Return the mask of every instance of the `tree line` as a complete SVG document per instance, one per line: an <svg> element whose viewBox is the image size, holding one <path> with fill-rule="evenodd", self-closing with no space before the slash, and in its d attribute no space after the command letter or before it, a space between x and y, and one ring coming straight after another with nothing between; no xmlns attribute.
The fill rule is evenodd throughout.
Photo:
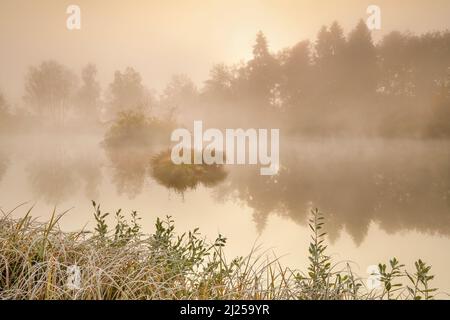
<svg viewBox="0 0 450 320"><path fill-rule="evenodd" d="M111 82L103 91L97 77L97 67L89 63L78 76L68 68L55 61L46 61L29 69L25 79L24 100L27 112L40 119L45 118L62 123L74 117L96 121L113 119L120 112L135 111L150 113L157 111L174 120L207 119L212 125L233 126L251 124L255 127L276 125L289 133L310 135L363 134L391 137L403 136L412 137L450 137L450 31L437 31L419 35L395 31L388 34L376 43L365 23L361 21L347 35L337 22L321 27L315 41L305 40L277 52L270 52L268 40L262 32L258 32L253 49L253 57L248 61L233 65L217 64L211 69L209 77L201 86L197 86L187 75L175 75L159 96L146 88L138 71L130 67L122 71L116 71ZM7 101L0 97L0 124L11 115Z"/></svg>

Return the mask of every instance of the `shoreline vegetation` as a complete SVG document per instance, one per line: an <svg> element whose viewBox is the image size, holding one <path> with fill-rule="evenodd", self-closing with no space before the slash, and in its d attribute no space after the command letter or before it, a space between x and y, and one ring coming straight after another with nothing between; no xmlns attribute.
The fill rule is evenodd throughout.
<svg viewBox="0 0 450 320"><path fill-rule="evenodd" d="M377 272L370 276L380 285L374 289L369 289L366 280L356 275L348 263L334 261L327 254L326 216L317 209L311 211L309 222L311 233L308 256L309 265L305 271L296 270L281 265L279 259L258 253L258 248L254 248L246 257L238 257L228 260L224 251L227 239L221 235L211 242L205 239L197 229L179 235L175 230L175 221L170 217L156 220L154 234L144 234L139 222L138 212L132 211L129 222L120 209L114 215L115 225L110 227L105 220L111 215L102 211L101 206L92 201L96 226L94 231L64 232L60 230L58 223L65 213L57 214L55 210L47 223L41 223L32 218L32 206L21 220L10 217L15 210L0 213L0 299L80 299L84 300L149 299L206 299L257 300L302 299L308 300L403 299L425 300L442 297L432 283L431 266L419 259L408 269L394 257L387 264L379 263Z"/></svg>

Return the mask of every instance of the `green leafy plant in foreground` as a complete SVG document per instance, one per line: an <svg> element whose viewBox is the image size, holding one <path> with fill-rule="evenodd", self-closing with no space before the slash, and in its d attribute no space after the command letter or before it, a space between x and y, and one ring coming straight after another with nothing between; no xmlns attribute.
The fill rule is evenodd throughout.
<svg viewBox="0 0 450 320"><path fill-rule="evenodd" d="M309 254L308 256L309 264L306 277L299 274L297 276L298 283L302 289L299 298L306 299L343 299L358 298L359 290L363 285L362 280L355 277L348 263L342 268L337 270L338 265L332 265L331 257L326 254L327 247L326 242L326 233L324 230L325 218L321 212L317 209L312 209L308 225L311 230L311 240L308 250Z"/></svg>
<svg viewBox="0 0 450 320"><path fill-rule="evenodd" d="M437 291L437 288L430 287L430 281L434 279L434 275L429 274L431 267L419 259L419 260L415 262L415 266L416 270L414 274L410 274L406 272L406 275L411 282L412 286L407 286L407 288L410 293L415 300L419 300L423 299L428 300L433 299L434 296L432 294Z"/></svg>

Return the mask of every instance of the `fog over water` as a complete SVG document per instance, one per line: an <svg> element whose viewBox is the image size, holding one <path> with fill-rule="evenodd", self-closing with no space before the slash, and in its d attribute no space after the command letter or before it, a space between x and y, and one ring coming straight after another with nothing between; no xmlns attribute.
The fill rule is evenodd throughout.
<svg viewBox="0 0 450 320"><path fill-rule="evenodd" d="M229 254L242 254L256 241L266 248L274 248L278 254L289 254L283 259L297 266L304 265L308 231L305 224L310 207L318 207L324 211L328 220L327 228L332 242L331 250L342 259L350 259L358 263L364 275L366 266L394 255L410 261L419 256L432 261L436 272L441 271L438 283L445 289L449 280L445 272L450 262L450 257L445 249L450 243L450 176L450 150L448 141L339 139L285 140L282 155L282 169L277 177L260 176L258 167L229 166L227 179L215 186L199 186L193 191L187 191L182 195L161 185L150 176L149 156L140 157L135 154L124 164L113 163L98 145L98 136L56 138L47 136L34 138L26 142L16 143L8 149L9 158L2 157L2 178L0 185L3 209L10 209L23 202L29 201L16 215L21 217L32 204L36 204L34 211L42 220L49 218L55 204L60 212L72 208L61 223L64 230L79 230L88 222L88 229L93 227L90 199L101 203L106 210L137 210L141 213L146 230L152 231L155 217L169 214L174 216L181 230L199 225L211 238L218 232L226 234L230 240Z"/></svg>
<svg viewBox="0 0 450 320"><path fill-rule="evenodd" d="M408 265L420 258L432 264L438 288L450 292L450 61L449 1L379 1L383 14L383 29L371 32L361 18L366 18L366 1L313 1L183 2L132 1L128 6L116 1L78 1L82 10L82 29L73 33L65 29L66 3L9 1L0 3L0 159L0 208L6 212L25 202L13 215L21 218L33 204L33 214L43 220L49 219L55 206L58 212L71 209L60 222L63 229L68 231L94 227L91 199L107 210L139 211L145 231L151 232L156 218L172 214L179 232L197 227L210 238L223 233L228 239L228 255L246 255L255 243L275 252L287 264L301 269L306 265L309 236L307 221L311 208L319 208L325 215L331 253L340 261L352 260L363 277L367 267L395 256ZM209 165L175 166L170 159L170 133L177 128L192 130L193 121L202 120L205 129L250 128L280 129L280 171L274 176L261 176L260 165ZM424 19L424 11L434 18Z"/></svg>

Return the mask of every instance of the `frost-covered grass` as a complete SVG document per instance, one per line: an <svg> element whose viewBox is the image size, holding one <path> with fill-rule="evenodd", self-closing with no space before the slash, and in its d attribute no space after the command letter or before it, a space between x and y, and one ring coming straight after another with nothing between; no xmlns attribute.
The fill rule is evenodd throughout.
<svg viewBox="0 0 450 320"><path fill-rule="evenodd" d="M324 217L318 210L312 210L310 219L311 241L309 248L309 268L304 272L282 266L279 260L253 249L246 257L237 257L229 261L224 253L226 238L220 235L212 242L205 240L197 229L181 234L176 234L174 221L169 217L156 221L156 231L152 234L144 234L136 212L132 212L129 222L120 210L115 213L116 225L110 229L105 220L108 214L101 211L100 205L93 202L94 216L97 223L95 230L70 233L61 231L57 223L62 216L54 213L48 223L40 223L31 217L32 208L20 219L11 219L12 212L2 212L0 219L0 299L431 299L436 290L429 284L433 277L430 273L430 266L418 259L413 272L409 272L394 258L387 264L379 264L380 289L370 291L365 285L365 281L354 274L347 263L334 263L326 253L326 235L323 231Z"/></svg>

